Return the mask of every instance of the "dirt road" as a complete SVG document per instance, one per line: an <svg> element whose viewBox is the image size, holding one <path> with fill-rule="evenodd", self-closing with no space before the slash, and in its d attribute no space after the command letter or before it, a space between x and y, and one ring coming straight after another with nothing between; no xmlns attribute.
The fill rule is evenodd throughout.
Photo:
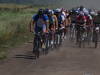
<svg viewBox="0 0 100 75"><path fill-rule="evenodd" d="M21 46L17 48L12 49L12 51L13 52L9 53L9 56L7 60L0 62L0 75L100 75L100 46L96 49L87 47L85 48L78 48L76 44L75 46L75 43L68 41L70 40L65 40L63 44L63 46L62 46L57 49L50 51L48 55L45 56L41 55L40 59L36 60L35 60L33 55L31 53L32 47L32 43L27 43L22 46Z"/></svg>

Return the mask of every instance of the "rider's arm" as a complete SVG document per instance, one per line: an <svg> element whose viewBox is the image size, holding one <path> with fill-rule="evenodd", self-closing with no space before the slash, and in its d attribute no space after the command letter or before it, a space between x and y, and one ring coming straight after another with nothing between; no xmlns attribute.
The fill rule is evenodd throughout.
<svg viewBox="0 0 100 75"><path fill-rule="evenodd" d="M46 27L47 32L49 29L49 21L48 16L44 15L44 19Z"/></svg>
<svg viewBox="0 0 100 75"><path fill-rule="evenodd" d="M69 16L68 20L70 26L71 23L71 18Z"/></svg>
<svg viewBox="0 0 100 75"><path fill-rule="evenodd" d="M56 16L55 17L55 28L59 29L58 28L58 20Z"/></svg>
<svg viewBox="0 0 100 75"><path fill-rule="evenodd" d="M87 20L85 16L83 16L84 24L82 25L86 26L86 24Z"/></svg>
<svg viewBox="0 0 100 75"><path fill-rule="evenodd" d="M68 25L68 19L67 17L65 21L67 22L65 22L67 27Z"/></svg>
<svg viewBox="0 0 100 75"><path fill-rule="evenodd" d="M34 26L34 20L31 19L30 23L29 24L29 31L32 32L33 32Z"/></svg>
<svg viewBox="0 0 100 75"><path fill-rule="evenodd" d="M45 21L46 27L47 32L49 29L49 20L47 20Z"/></svg>
<svg viewBox="0 0 100 75"><path fill-rule="evenodd" d="M62 22L61 26L65 26L66 22L66 19L62 14L61 17Z"/></svg>
<svg viewBox="0 0 100 75"><path fill-rule="evenodd" d="M90 21L90 25L93 26L93 19L91 15L89 17Z"/></svg>

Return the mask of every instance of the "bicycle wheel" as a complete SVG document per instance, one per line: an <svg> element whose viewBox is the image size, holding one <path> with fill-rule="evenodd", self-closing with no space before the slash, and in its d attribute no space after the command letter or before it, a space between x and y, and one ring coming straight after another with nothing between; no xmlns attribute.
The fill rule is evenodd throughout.
<svg viewBox="0 0 100 75"><path fill-rule="evenodd" d="M83 37L83 33L80 29L77 33L77 41L79 48L81 48L83 39L85 39Z"/></svg>
<svg viewBox="0 0 100 75"><path fill-rule="evenodd" d="M78 40L79 46L79 48L81 48L82 42L82 37L80 36Z"/></svg>
<svg viewBox="0 0 100 75"><path fill-rule="evenodd" d="M75 24L72 24L70 30L70 40L73 41L74 41L75 35Z"/></svg>
<svg viewBox="0 0 100 75"><path fill-rule="evenodd" d="M34 53L36 58L40 58L39 57L40 52L39 51L41 43L40 45L40 39L36 37L34 40L33 47L33 53Z"/></svg>
<svg viewBox="0 0 100 75"><path fill-rule="evenodd" d="M59 34L57 33L56 32L54 42L55 42L55 46L56 48L59 44Z"/></svg>
<svg viewBox="0 0 100 75"><path fill-rule="evenodd" d="M48 39L49 34L47 32L43 37L43 45L42 46L44 55L48 54L49 46L49 37Z"/></svg>
<svg viewBox="0 0 100 75"><path fill-rule="evenodd" d="M95 45L95 48L97 48L98 42L98 34L99 33L95 32L95 43L94 41Z"/></svg>

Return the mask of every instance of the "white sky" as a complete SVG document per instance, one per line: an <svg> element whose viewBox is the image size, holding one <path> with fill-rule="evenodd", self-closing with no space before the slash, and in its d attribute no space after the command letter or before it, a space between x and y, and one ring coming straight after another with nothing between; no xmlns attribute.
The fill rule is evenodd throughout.
<svg viewBox="0 0 100 75"><path fill-rule="evenodd" d="M76 6L83 5L90 8L95 8L100 9L100 0L61 0L62 2L62 4L63 6L68 8Z"/></svg>

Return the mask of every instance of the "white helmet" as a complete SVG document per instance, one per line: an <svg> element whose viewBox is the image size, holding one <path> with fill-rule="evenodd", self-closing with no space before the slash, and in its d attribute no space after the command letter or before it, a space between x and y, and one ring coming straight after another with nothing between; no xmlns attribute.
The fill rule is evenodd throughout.
<svg viewBox="0 0 100 75"><path fill-rule="evenodd" d="M84 8L83 11L84 13L88 15L89 13L88 9Z"/></svg>
<svg viewBox="0 0 100 75"><path fill-rule="evenodd" d="M58 8L57 7L56 12L61 12L61 10L62 9Z"/></svg>

